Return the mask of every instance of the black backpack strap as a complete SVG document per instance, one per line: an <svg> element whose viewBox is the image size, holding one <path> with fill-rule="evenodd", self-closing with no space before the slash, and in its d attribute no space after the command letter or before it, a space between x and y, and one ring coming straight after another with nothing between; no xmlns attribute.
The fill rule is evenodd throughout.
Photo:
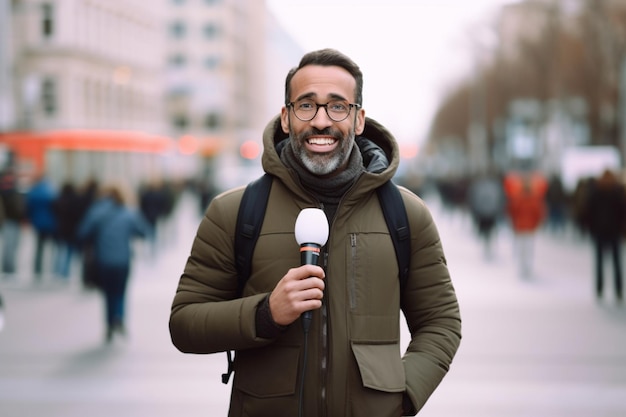
<svg viewBox="0 0 626 417"><path fill-rule="evenodd" d="M230 377L234 370L234 363L231 351L229 350L230 351L226 351L228 364L227 367L227 372L222 374L222 383L224 384L228 384Z"/></svg>
<svg viewBox="0 0 626 417"><path fill-rule="evenodd" d="M400 287L402 291L408 278L411 254L410 237L410 231L408 218L403 200L400 192L397 186L390 180L377 189L378 198L391 236L396 254L399 271Z"/></svg>
<svg viewBox="0 0 626 417"><path fill-rule="evenodd" d="M272 183L272 176L268 174L264 174L263 176L248 184L244 192L238 211L234 245L235 260L238 278L238 294L241 296L244 287L251 273L251 262L254 249L259 236L264 217ZM234 369L233 357L231 351L227 351L228 368L226 373L222 374L222 383L227 384Z"/></svg>
<svg viewBox="0 0 626 417"><path fill-rule="evenodd" d="M238 275L239 294L241 294L251 272L251 264L252 256L257 240L259 236L265 213L273 177L267 173L262 176L248 185L245 190L239 207L234 245L235 249L235 258Z"/></svg>

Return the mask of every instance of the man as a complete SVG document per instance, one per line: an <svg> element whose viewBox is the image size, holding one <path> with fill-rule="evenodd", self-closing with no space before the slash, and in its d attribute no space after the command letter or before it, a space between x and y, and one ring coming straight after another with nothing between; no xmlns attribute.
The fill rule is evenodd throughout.
<svg viewBox="0 0 626 417"><path fill-rule="evenodd" d="M9 168L0 175L0 202L2 206L3 218L1 234L3 242L2 245L2 272L5 278L14 278L17 271L17 259L19 259L19 249L21 237L21 224L25 219L25 204L24 197L17 188L17 180L13 168Z"/></svg>
<svg viewBox="0 0 626 417"><path fill-rule="evenodd" d="M363 78L359 67L344 55L330 48L306 54L286 78L285 106L264 132L263 168L274 177L264 222L252 261L252 272L240 298L233 245L237 212L243 188L224 192L211 202L200 225L175 296L170 317L170 331L173 343L182 352L205 353L235 350L234 377L229 416L396 416L416 414L444 377L460 343L461 322L457 300L435 223L421 200L405 188L401 191L410 221L412 257L409 277L401 292L394 249L375 189L393 177L399 163L399 148L393 136L377 122L366 117L361 105ZM324 208L330 227L328 240L321 253L322 265L300 265L299 247L294 238L294 224L300 210L311 207ZM400 353L400 312L402 308L413 338L403 358ZM309 332L304 332L299 315L313 309L313 320Z"/></svg>
<svg viewBox="0 0 626 417"><path fill-rule="evenodd" d="M43 173L39 173L36 177L32 186L26 194L26 210L29 221L35 232L36 238L33 268L36 280L41 282L44 271L44 253L47 247L52 246L51 250L56 252L58 245L58 228L57 219L53 208L54 202L57 197L57 192L51 183ZM59 272L58 270L53 270L55 274Z"/></svg>
<svg viewBox="0 0 626 417"><path fill-rule="evenodd" d="M476 229L477 233L483 244L485 260L491 260L493 253L493 239L494 235L497 230L498 222L504 210L505 204L505 197L501 181L499 176L487 172L483 172L478 175L471 184L468 191L468 197L469 207Z"/></svg>
<svg viewBox="0 0 626 417"><path fill-rule="evenodd" d="M623 185L618 179L617 175L611 169L605 169L599 177L591 182L587 198L585 212L587 217L586 222L588 226L594 248L595 268L595 294L598 300L603 297L604 287L604 267L606 251L612 260L615 296L616 300L621 302L623 297L621 250L621 242L626 226L626 192Z"/></svg>
<svg viewBox="0 0 626 417"><path fill-rule="evenodd" d="M129 195L122 186L115 184L104 188L100 199L94 202L77 227L76 241L83 246L88 242L92 245L93 267L95 274L96 285L100 288L105 303L105 343L112 343L115 335L126 336L126 330L125 323L128 285L134 255L133 242L136 238L150 238L153 233L152 227L139 211L128 205Z"/></svg>
<svg viewBox="0 0 626 417"><path fill-rule="evenodd" d="M528 170L516 171L505 176L503 186L507 197L506 210L514 236L515 257L518 262L518 273L521 278L527 279L533 276L533 264L535 237L538 230L546 218L546 211L545 195L549 184L541 173Z"/></svg>

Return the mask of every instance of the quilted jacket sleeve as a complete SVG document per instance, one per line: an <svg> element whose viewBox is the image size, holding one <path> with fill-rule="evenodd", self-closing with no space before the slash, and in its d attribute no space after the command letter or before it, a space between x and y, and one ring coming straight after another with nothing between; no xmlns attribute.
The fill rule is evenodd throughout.
<svg viewBox="0 0 626 417"><path fill-rule="evenodd" d="M267 294L258 294L249 297L237 298L237 276L235 267L233 242L237 211L242 191L235 190L220 195L213 200L200 224L192 245L191 252L179 281L172 305L169 324L171 338L174 345L181 351L187 353L211 353L228 350L257 347L270 343L271 340L258 338L255 333L255 314L257 306Z"/></svg>
<svg viewBox="0 0 626 417"><path fill-rule="evenodd" d="M460 344L461 336L461 320L458 302L448 269L441 241L436 226L428 209L418 196L404 194L410 221L412 245L411 272L402 299L402 308L406 318L411 335L411 340L403 359L406 377L407 393L414 407L413 414L420 410L446 374Z"/></svg>

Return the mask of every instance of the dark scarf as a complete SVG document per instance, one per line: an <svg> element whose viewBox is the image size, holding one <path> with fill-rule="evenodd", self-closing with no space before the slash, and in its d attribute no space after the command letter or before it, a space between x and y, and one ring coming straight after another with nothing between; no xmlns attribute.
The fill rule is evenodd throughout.
<svg viewBox="0 0 626 417"><path fill-rule="evenodd" d="M349 159L347 167L338 174L330 178L322 178L312 173L302 165L300 160L295 154L289 140L287 140L280 154L280 158L285 166L294 170L298 176L303 187L322 203L326 214L329 219L333 218L340 200L358 178L365 170L361 153L357 146L353 146Z"/></svg>

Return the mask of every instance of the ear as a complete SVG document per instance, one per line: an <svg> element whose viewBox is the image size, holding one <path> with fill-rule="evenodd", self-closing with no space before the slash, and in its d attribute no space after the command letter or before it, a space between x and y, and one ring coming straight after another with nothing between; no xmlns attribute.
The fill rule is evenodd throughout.
<svg viewBox="0 0 626 417"><path fill-rule="evenodd" d="M282 129L285 134L289 134L289 109L285 106L283 106L281 110L281 125Z"/></svg>
<svg viewBox="0 0 626 417"><path fill-rule="evenodd" d="M365 110L361 108L361 109L358 110L356 118L355 127L355 133L356 135L360 135L363 133L365 125Z"/></svg>

